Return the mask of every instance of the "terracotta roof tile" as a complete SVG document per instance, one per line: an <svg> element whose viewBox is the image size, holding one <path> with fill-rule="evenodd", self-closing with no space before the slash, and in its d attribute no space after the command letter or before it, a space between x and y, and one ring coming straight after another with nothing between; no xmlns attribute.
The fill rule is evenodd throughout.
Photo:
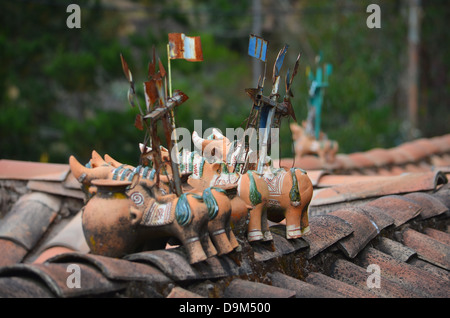
<svg viewBox="0 0 450 318"><path fill-rule="evenodd" d="M85 199L85 194L81 191L80 186L77 190L64 187L61 182L45 181L34 181L32 180L27 183L27 187L31 190L48 193L62 196L71 197L79 199Z"/></svg>
<svg viewBox="0 0 450 318"><path fill-rule="evenodd" d="M9 239L22 245L28 250L31 250L45 232L56 216L59 210L60 204L60 199L54 196L42 193L34 192L23 196L16 202L12 208L3 219L0 225L0 237Z"/></svg>
<svg viewBox="0 0 450 318"><path fill-rule="evenodd" d="M380 280L380 288L375 287L377 286L368 287L367 280L370 274L366 269L350 262L345 260L337 260L334 264L331 270L331 276L334 278L356 287L372 293L380 297L397 298L417 298L422 296L420 294L416 293L396 282L392 282L389 278L384 278Z"/></svg>
<svg viewBox="0 0 450 318"><path fill-rule="evenodd" d="M269 274L269 278L270 278L273 286L279 287L290 290L295 291L296 295L296 298L342 298L343 295L333 291L326 289L322 287L313 285L309 283L303 281L278 272L274 272L276 273Z"/></svg>
<svg viewBox="0 0 450 318"><path fill-rule="evenodd" d="M366 168L375 166L375 162L373 161L367 156L363 153L359 152L361 153L353 153L348 155L348 157L353 163L353 167L356 168Z"/></svg>
<svg viewBox="0 0 450 318"><path fill-rule="evenodd" d="M393 164L398 165L406 164L406 163L414 161L414 158L407 152L405 150L398 147L394 148L388 149L393 160Z"/></svg>
<svg viewBox="0 0 450 318"><path fill-rule="evenodd" d="M335 161L336 161L336 165L341 169L353 169L354 167L354 162L349 158L347 154L343 154L337 153Z"/></svg>
<svg viewBox="0 0 450 318"><path fill-rule="evenodd" d="M286 239L285 226L279 226L280 228L279 233L283 235L277 235L276 225L271 228L273 239L274 240L270 243L274 246L268 248L265 243L261 243L255 242L252 246L254 252L254 256L257 261L263 261L291 253L301 248L306 248L308 245L303 239L289 240Z"/></svg>
<svg viewBox="0 0 450 318"><path fill-rule="evenodd" d="M331 187L358 182L377 182L381 180L388 180L389 177L383 176L379 176L357 175L344 175L328 174L322 176L318 181L315 186L320 188L327 187Z"/></svg>
<svg viewBox="0 0 450 318"><path fill-rule="evenodd" d="M156 283L167 283L171 281L168 277L163 274L160 270L148 265L115 258L89 254L71 253L65 253L48 260L49 263L68 264L74 263L79 264L81 263L88 264L97 269L106 277L113 280L136 280L134 281L147 280Z"/></svg>
<svg viewBox="0 0 450 318"><path fill-rule="evenodd" d="M342 209L329 213L329 215L333 215L343 219L352 225L353 233L337 242L337 246L343 251L346 256L352 258L356 256L378 233L378 229L375 223L365 215L358 210L346 209Z"/></svg>
<svg viewBox="0 0 450 318"><path fill-rule="evenodd" d="M20 244L14 242L8 239L0 239L0 266L6 266L21 262L24 257L27 253L27 249Z"/></svg>
<svg viewBox="0 0 450 318"><path fill-rule="evenodd" d="M380 167L388 165L394 163L394 159L391 154L387 149L377 148L375 148L365 152L365 156L369 158L374 164L376 167Z"/></svg>
<svg viewBox="0 0 450 318"><path fill-rule="evenodd" d="M414 142L407 142L397 147L401 150L408 154L409 157L411 158L410 161L419 161L424 158L429 154L427 150L427 149L424 148L419 146Z"/></svg>
<svg viewBox="0 0 450 318"><path fill-rule="evenodd" d="M202 296L197 294L182 288L178 286L174 286L166 298L205 298Z"/></svg>
<svg viewBox="0 0 450 318"><path fill-rule="evenodd" d="M426 261L424 261L418 258L413 258L407 263L409 264L422 269L438 277L441 282L445 283L450 282L450 272L440 267L434 265Z"/></svg>
<svg viewBox="0 0 450 318"><path fill-rule="evenodd" d="M441 187L434 193L433 192L433 197L434 197L441 201L445 206L450 207L450 184L446 184Z"/></svg>
<svg viewBox="0 0 450 318"><path fill-rule="evenodd" d="M448 297L450 290L450 285L446 286L438 281L437 277L418 268L400 261L373 248L369 247L362 252L359 258L359 265L362 267L367 267L371 264L376 264L380 267L381 277L381 284L383 284L385 278L397 283L402 286L418 294L423 297Z"/></svg>
<svg viewBox="0 0 450 318"><path fill-rule="evenodd" d="M244 263L238 265L227 256L219 257L210 257L205 262L191 266L187 259L184 251L180 248L175 248L167 250L159 250L143 252L127 255L125 259L136 262L146 263L156 267L167 276L175 281L182 281L196 279L210 279L236 275L243 275L251 273L251 270L248 264Z"/></svg>
<svg viewBox="0 0 450 318"><path fill-rule="evenodd" d="M58 297L76 297L86 295L97 295L116 291L124 288L123 283L111 281L107 279L99 272L86 265L80 264L76 264L80 270L80 288L70 288L66 282L73 271L69 269L67 264L53 264L45 263L43 264L35 264L31 265L23 264L18 264L8 267L4 267L0 268L0 277L10 276L21 277L28 277L32 276L36 279L43 283Z"/></svg>
<svg viewBox="0 0 450 318"><path fill-rule="evenodd" d="M293 163L295 167L300 167L306 170L319 170L324 168L324 164L322 162L318 157L310 155L306 155L306 156L299 158L295 158L295 160L291 159L290 161L287 159L282 159L282 163L280 166L292 167Z"/></svg>
<svg viewBox="0 0 450 318"><path fill-rule="evenodd" d="M47 287L47 286L27 277L0 277L0 286L4 287L0 289L0 298L54 298L55 296Z"/></svg>
<svg viewBox="0 0 450 318"><path fill-rule="evenodd" d="M325 275L318 272L311 272L306 278L306 282L313 284L340 294L345 297L352 298L377 298L376 295L364 290L335 279Z"/></svg>
<svg viewBox="0 0 450 318"><path fill-rule="evenodd" d="M401 166L392 166L390 169L391 175L400 175L406 172L406 170Z"/></svg>
<svg viewBox="0 0 450 318"><path fill-rule="evenodd" d="M389 255L398 260L403 262L407 262L410 258L417 254L413 249L409 248L398 242L385 237L380 237L376 246L377 249Z"/></svg>
<svg viewBox="0 0 450 318"><path fill-rule="evenodd" d="M315 206L331 204L356 200L366 199L383 196L391 194L397 194L421 191L434 190L439 185L447 183L447 178L441 171L432 172L400 175L401 176L383 177L376 182L368 180L350 183L322 189L315 191L311 204L311 206Z"/></svg>
<svg viewBox="0 0 450 318"><path fill-rule="evenodd" d="M309 248L307 254L307 258L310 259L319 253L340 240L349 235L353 232L352 226L346 221L336 216L330 215L319 216L311 217L309 221L311 230L310 234L302 238L309 243Z"/></svg>
<svg viewBox="0 0 450 318"><path fill-rule="evenodd" d="M404 197L411 199L419 204L422 208L420 215L423 219L425 219L433 217L449 211L449 208L443 204L440 200L431 195L425 193L419 192L415 192L404 195Z"/></svg>
<svg viewBox="0 0 450 318"><path fill-rule="evenodd" d="M0 179L23 180L34 180L57 181L63 181L67 176L70 170L69 164L57 164L33 162L19 161L14 160L0 159Z"/></svg>
<svg viewBox="0 0 450 318"><path fill-rule="evenodd" d="M442 243L426 235L411 229L406 229L402 234L403 244L415 250L420 258L431 263L441 267L447 270L450 270L450 246Z"/></svg>
<svg viewBox="0 0 450 318"><path fill-rule="evenodd" d="M294 298L296 295L295 291L290 290L278 287L268 285L260 283L248 281L240 279L234 279L225 290L224 295L225 298Z"/></svg>
<svg viewBox="0 0 450 318"><path fill-rule="evenodd" d="M446 156L438 155L431 156L430 161L430 162L432 165L433 166L438 168L438 169L442 167L447 168L449 165L450 167L450 156L446 155Z"/></svg>
<svg viewBox="0 0 450 318"><path fill-rule="evenodd" d="M76 251L66 247L62 246L54 246L47 249L46 249L41 253L38 256L33 262L35 264L41 264L49 260L49 259L62 254L76 252Z"/></svg>
<svg viewBox="0 0 450 318"><path fill-rule="evenodd" d="M396 150L409 159L397 170L414 169L428 172L424 173L380 177L382 168L386 174L395 172L394 158L390 150L377 149L351 156L341 155L349 163L352 157L361 160L358 167L352 162L344 172L358 175L334 175L331 169L338 169L340 162L308 172L315 186L315 196L311 205L310 220L311 233L301 239L289 240L285 239L285 226L280 224L270 226L274 238L272 243L242 243L243 250L237 254L210 258L201 264L189 265L184 248L141 252L118 259L87 254L88 250L81 227L81 212L74 214L81 206L67 214L61 211L69 200L79 202L79 198L70 198L70 190L80 191L78 182L69 173L62 181L46 180L32 180L28 185L50 193L59 193L58 197L41 193L31 201L25 200L27 196L14 203L2 221L14 215L24 222L15 221L7 226L0 222L0 228L12 235L0 238L0 295L32 297L77 297L101 295L116 297L194 297L205 294L196 292L208 284L221 289L208 297L238 297L242 295L254 297L366 297L370 296L393 297L433 297L448 296L448 285L450 281L448 233L436 230L445 228L450 204L450 186L447 182L445 168L431 170L430 156L443 156L437 141L421 140ZM16 207L25 202L60 215L57 222L65 214L63 223L54 225L50 216L42 229L31 236L23 230L26 223L32 228L34 220ZM69 290L66 285L68 264L78 264L86 280L80 290ZM381 268L382 288L367 288L367 266L370 262L378 262ZM425 158L415 150L408 154L408 148L424 147ZM293 259L301 266L301 278L297 278L299 269L287 263ZM232 277L244 277L265 283L235 279L226 287ZM18 231L4 230L12 228L21 223ZM423 158L418 162L413 160L414 156ZM6 261L6 265L22 262L11 266L1 266ZM77 253L66 253L73 248Z"/></svg>
<svg viewBox="0 0 450 318"><path fill-rule="evenodd" d="M422 207L417 203L403 196L397 195L390 195L379 198L368 203L365 206L379 209L383 213L387 214L394 219L394 225L397 227L403 224L419 215L422 211Z"/></svg>
<svg viewBox="0 0 450 318"><path fill-rule="evenodd" d="M445 232L440 231L432 228L426 228L423 233L442 243L450 246L450 234Z"/></svg>
<svg viewBox="0 0 450 318"><path fill-rule="evenodd" d="M307 242L302 238L294 239L286 239L286 227L285 220L282 220L281 222L271 226L269 228L273 235L274 239L272 243L275 249L279 249L280 253L285 255L298 250L305 248L309 246Z"/></svg>
<svg viewBox="0 0 450 318"><path fill-rule="evenodd" d="M414 145L418 148L422 148L426 152L427 156L441 152L441 149L436 144L431 141L431 139L426 138L422 138L414 141Z"/></svg>
<svg viewBox="0 0 450 318"><path fill-rule="evenodd" d="M40 247L38 253L47 249L54 247L65 247L74 251L82 253L87 253L90 251L89 247L86 242L82 226L82 211L80 210L68 223L53 236L47 240L44 241Z"/></svg>
<svg viewBox="0 0 450 318"><path fill-rule="evenodd" d="M429 141L439 148L439 150L442 154L443 153L450 151L450 134L448 134L446 135L434 137L429 139Z"/></svg>
<svg viewBox="0 0 450 318"><path fill-rule="evenodd" d="M391 225L394 224L395 220L388 214L384 213L379 209L366 204L364 204L352 209L358 209L362 213L365 215L376 225L378 232Z"/></svg>
<svg viewBox="0 0 450 318"><path fill-rule="evenodd" d="M318 185L319 184L319 180L322 180L320 179L328 173L324 170L308 170L307 173L314 187Z"/></svg>

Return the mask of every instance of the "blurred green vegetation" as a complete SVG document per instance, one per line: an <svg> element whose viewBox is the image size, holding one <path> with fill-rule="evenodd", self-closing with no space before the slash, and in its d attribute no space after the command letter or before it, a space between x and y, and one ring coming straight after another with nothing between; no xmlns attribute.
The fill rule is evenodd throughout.
<svg viewBox="0 0 450 318"><path fill-rule="evenodd" d="M144 105L142 83L147 77L147 68L153 45L167 70L167 33L176 32L201 36L204 61L192 63L182 60L171 60L173 88L183 90L190 99L176 110L177 126L194 130L194 120L203 119L203 128L217 127L224 131L228 127L244 126L252 104L243 89L256 86L252 78L252 59L247 55L248 35L253 32L252 2L173 0L156 3L148 0L125 1L74 1L81 6L81 29L68 29L66 25L68 0L22 1L2 3L0 35L0 56L2 63L0 70L0 158L37 161L66 162L72 154L85 163L94 149L101 154L107 153L120 161L136 165L138 158L138 145L144 134L133 126L137 110L130 107L127 100L127 83L122 71L119 54L123 53L132 71L138 92ZM283 69L283 77L288 67L292 68L298 53L302 53L299 73L293 83L293 103L299 123L306 118L307 82L305 72L307 66L315 68L315 57L321 50L324 61L333 64L330 86L326 90L323 108L322 128L330 138L339 141L341 153L363 151L377 147L392 147L407 140L404 130L406 107L403 84L407 62L407 12L404 0L371 1L347 0L304 0L300 1L263 1L261 36L270 41L267 67L266 92L270 89L273 62L279 49L286 43L290 45ZM422 136L429 137L448 133L450 81L448 77L450 34L445 30L450 11L445 0L436 0L423 3L421 59L419 126ZM368 29L366 8L369 3L378 3L382 11L382 29ZM289 120L284 119L281 129L281 157L293 157ZM284 84L279 95L284 96Z"/></svg>

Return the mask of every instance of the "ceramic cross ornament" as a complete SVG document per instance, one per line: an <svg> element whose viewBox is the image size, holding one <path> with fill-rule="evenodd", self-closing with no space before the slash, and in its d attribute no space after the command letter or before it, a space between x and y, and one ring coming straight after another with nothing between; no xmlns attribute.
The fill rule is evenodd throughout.
<svg viewBox="0 0 450 318"><path fill-rule="evenodd" d="M310 84L308 94L308 110L307 133L314 136L318 141L320 137L322 109L323 100L325 88L328 87L328 79L332 72L332 65L327 63L322 66L320 63L322 62L322 54L316 57L316 62L318 66L315 73L308 68L307 71L307 76Z"/></svg>

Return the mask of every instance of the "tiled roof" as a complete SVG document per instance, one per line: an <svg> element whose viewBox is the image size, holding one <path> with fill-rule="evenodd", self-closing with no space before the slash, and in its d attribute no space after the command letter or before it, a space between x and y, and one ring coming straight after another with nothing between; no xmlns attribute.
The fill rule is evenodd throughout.
<svg viewBox="0 0 450 318"><path fill-rule="evenodd" d="M69 166L4 160L0 160L0 297L154 297L183 298L207 297L260 298L323 297L330 298L353 297L450 297L450 185L447 180L450 173L450 135L418 140L391 149L376 149L359 154L339 155L335 167L311 166L305 167L315 187L314 195L310 208L310 235L294 240L286 240L284 224L270 223L274 239L272 243L248 243L246 239L238 236L242 249L226 256L212 257L201 263L190 266L183 247L134 253L119 259L90 254L83 235L81 220L84 194L70 172ZM73 264L80 270L80 285L74 287L69 282ZM302 161L296 160L296 166L302 167ZM376 281L378 276L380 286L371 284Z"/></svg>
<svg viewBox="0 0 450 318"><path fill-rule="evenodd" d="M376 148L365 152L346 154L337 154L335 162L330 164L324 163L316 156L309 155L294 159L290 158L282 159L279 164L283 166L290 166L294 165L307 170L325 170L334 174L377 175L399 175L405 172L420 172L429 171L433 168L446 167L450 166L450 134L431 138L424 138L405 143L393 148L387 149ZM273 164L278 164L276 160Z"/></svg>

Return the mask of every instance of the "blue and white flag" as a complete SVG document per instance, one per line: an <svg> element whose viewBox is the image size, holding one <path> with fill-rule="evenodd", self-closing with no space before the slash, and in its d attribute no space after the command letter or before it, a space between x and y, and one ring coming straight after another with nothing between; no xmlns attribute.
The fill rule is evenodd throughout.
<svg viewBox="0 0 450 318"><path fill-rule="evenodd" d="M268 45L268 41L265 40L260 37L256 36L257 35L250 34L248 53L251 56L261 60L261 61L266 62L266 54Z"/></svg>

